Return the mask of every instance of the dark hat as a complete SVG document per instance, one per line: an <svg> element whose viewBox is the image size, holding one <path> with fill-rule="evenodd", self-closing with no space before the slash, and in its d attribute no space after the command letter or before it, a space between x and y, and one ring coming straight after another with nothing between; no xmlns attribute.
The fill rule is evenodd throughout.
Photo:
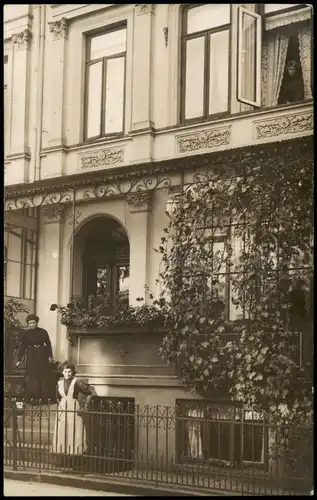
<svg viewBox="0 0 317 500"><path fill-rule="evenodd" d="M31 314L27 316L26 321L27 323L31 321L36 321L38 324L39 320L39 317L37 315Z"/></svg>

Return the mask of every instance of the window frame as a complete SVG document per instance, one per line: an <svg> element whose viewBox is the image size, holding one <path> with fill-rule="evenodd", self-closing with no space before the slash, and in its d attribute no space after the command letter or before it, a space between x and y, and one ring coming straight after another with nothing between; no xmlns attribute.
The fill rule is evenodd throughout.
<svg viewBox="0 0 317 500"><path fill-rule="evenodd" d="M257 429L261 429L261 445L263 452L267 446L268 438L268 428L263 414L255 412L252 408L239 404L234 404L228 400L224 400L217 399L213 400L189 399L175 399L176 415L176 428L175 455L177 463L181 464L190 460L195 465L213 464L214 466L226 464L234 467L237 462L242 466L251 467L256 463L259 468L267 470L267 461L265 456L259 461L255 459L252 461L248 460L246 447L247 443L247 436L244 430ZM183 438L186 433L186 422L193 421L195 417L186 416L187 410L197 410L201 412L201 416L196 418L201 419L200 425L204 424L205 431L208 425L218 426L217 434L220 428L217 424L222 422L225 427L229 442L229 459L218 457L199 458L186 455L187 442ZM242 462L241 459L241 451L237 446L237 442L242 445ZM215 417L207 415L210 410L215 413ZM228 417L222 419L223 412L228 412ZM251 414L251 418L247 417Z"/></svg>
<svg viewBox="0 0 317 500"><path fill-rule="evenodd" d="M37 297L37 284L38 262L38 255L39 235L38 231L31 230L24 227L14 225L9 223L5 223L4 232L6 252L5 267L4 292L4 297L11 297L23 300L32 301L35 305ZM8 287L8 263L10 262L20 265L19 276L19 295L12 295L7 293ZM20 255L19 260L13 259L9 257L10 245L10 234L20 239ZM32 209L23 209L23 215L36 218L35 213ZM31 252L31 263L28 262L28 244L30 244ZM16 232L15 228L21 230L21 234ZM31 292L28 295L27 291Z"/></svg>
<svg viewBox="0 0 317 500"><path fill-rule="evenodd" d="M109 306L111 313L115 312L119 302L119 292L117 292L118 274L118 268L121 266L125 266L129 268L129 277L130 275L130 255L129 251L125 251L122 255L118 255L116 251L113 252L107 251L103 257L99 256L93 256L87 253L83 255L83 267L82 280L83 278L82 287L84 300L88 303L88 296L92 293L97 293L98 288L96 288L95 292L89 292L88 287L89 273L97 271L98 268L108 268L109 282L106 291L109 295Z"/></svg>
<svg viewBox="0 0 317 500"><path fill-rule="evenodd" d="M4 144L3 142L4 148L4 158L6 158L7 154L6 148L8 139L8 131L6 131L8 124L8 113L6 112L5 111L8 111L8 84L5 80L5 77L4 79L4 84L3 89L4 97ZM8 68L9 60L8 54L4 54L4 74L5 72L5 68Z"/></svg>
<svg viewBox="0 0 317 500"><path fill-rule="evenodd" d="M232 80L231 71L232 47L232 5L228 3L230 17L228 23L211 29L198 31L187 35L187 26L188 12L190 9L200 7L207 4L188 4L183 7L181 14L181 60L180 83L180 115L179 113L180 124L187 124L201 122L220 117L228 116L231 111L231 84ZM209 38L211 34L223 32L221 31L228 31L229 44L228 57L228 78L227 111L209 114L209 99L210 77L210 45ZM186 111L186 73L187 65L186 61L187 49L187 41L197 38L204 36L204 78L203 101L203 115L201 116L187 119L185 115Z"/></svg>
<svg viewBox="0 0 317 500"><path fill-rule="evenodd" d="M126 36L126 48L124 52L119 52L113 55L101 57L97 59L90 60L91 40L96 37L125 29L127 35L127 21L121 21L110 26L106 29L102 28L102 29L95 30L91 33L86 34L85 61L85 76L84 80L85 84L84 93L84 125L83 129L84 142L92 142L105 137L110 138L119 137L125 134L126 91L127 53L127 42L128 38ZM123 99L122 124L122 130L119 132L105 133L105 120L106 98L106 93L105 89L107 74L107 61L113 59L121 58L124 57ZM101 62L102 63L101 78L102 78L101 87L100 132L99 134L88 138L88 124L89 102L89 76L88 67Z"/></svg>
<svg viewBox="0 0 317 500"><path fill-rule="evenodd" d="M261 73L262 51L262 17L259 13L251 11L244 7L238 6L237 16L238 20L237 26L238 30L237 51L237 101L249 105L259 108L261 107ZM243 80L242 63L241 59L242 57L242 40L242 18L244 13L256 18L256 57L255 71L256 81L256 100L252 101L242 97L242 78Z"/></svg>
<svg viewBox="0 0 317 500"><path fill-rule="evenodd" d="M281 14L285 14L290 12L294 12L310 6L310 4L292 4L292 6L285 7L285 8L269 12L265 12L265 5L267 4L259 4L260 12L264 19L267 17L273 17Z"/></svg>
<svg viewBox="0 0 317 500"><path fill-rule="evenodd" d="M272 19L289 14L293 14L299 11L305 10L310 7L311 13L310 19L301 22L310 22L312 29L313 13L313 9L312 4L295 4L291 7L287 7L282 9L267 13L265 11L265 4L262 3L257 5L257 13L261 15L262 19L262 32L261 45L263 42L263 37L264 33L272 31L270 29L266 29L266 21ZM313 72L314 63L313 56L313 30L311 30L311 82L312 94L313 92ZM312 102L313 98L307 98L300 101L295 101L289 104L299 104L308 102ZM278 104L272 107L275 108L284 107L286 104ZM261 105L261 109L270 109L270 107L266 107ZM281 26L274 29L283 29L285 26ZM261 95L262 93L262 87L261 89Z"/></svg>

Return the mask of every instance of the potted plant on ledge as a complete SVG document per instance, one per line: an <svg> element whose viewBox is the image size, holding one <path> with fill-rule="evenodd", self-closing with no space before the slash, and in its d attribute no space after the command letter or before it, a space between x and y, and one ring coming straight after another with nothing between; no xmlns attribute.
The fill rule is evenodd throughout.
<svg viewBox="0 0 317 500"><path fill-rule="evenodd" d="M61 323L67 327L67 337L70 341L73 335L79 335L83 333L99 334L132 331L152 331L164 329L167 315L165 313L166 303L162 299L158 300L153 300L153 296L149 295L152 303L147 305L143 303L144 298L138 298L139 305L135 307L129 306L127 294L119 294L116 301L116 305L114 307L109 294L102 291L97 291L97 293L90 295L86 301L83 297L74 297L72 301L64 306L53 304L49 307L51 311L57 311L61 316Z"/></svg>

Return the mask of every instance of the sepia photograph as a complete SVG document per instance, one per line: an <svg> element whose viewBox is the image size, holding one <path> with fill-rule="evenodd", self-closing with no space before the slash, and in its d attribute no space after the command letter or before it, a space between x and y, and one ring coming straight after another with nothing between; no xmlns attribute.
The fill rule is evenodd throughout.
<svg viewBox="0 0 317 500"><path fill-rule="evenodd" d="M314 496L314 382L313 285L314 281L313 4L198 4L117 4L4 4L4 53L4 227L4 272L3 414L4 496Z"/></svg>

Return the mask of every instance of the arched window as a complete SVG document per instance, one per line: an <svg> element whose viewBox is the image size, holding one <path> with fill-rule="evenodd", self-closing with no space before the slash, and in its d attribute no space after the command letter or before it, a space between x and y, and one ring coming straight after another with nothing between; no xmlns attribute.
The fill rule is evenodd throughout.
<svg viewBox="0 0 317 500"><path fill-rule="evenodd" d="M128 305L129 299L129 242L124 228L115 220L109 217L101 216L88 222L84 225L76 236L75 241L75 248L80 249L81 258L82 278L82 295L86 303L91 296L102 296L107 297L109 314L114 311L119 302ZM77 251L77 264L79 255Z"/></svg>

